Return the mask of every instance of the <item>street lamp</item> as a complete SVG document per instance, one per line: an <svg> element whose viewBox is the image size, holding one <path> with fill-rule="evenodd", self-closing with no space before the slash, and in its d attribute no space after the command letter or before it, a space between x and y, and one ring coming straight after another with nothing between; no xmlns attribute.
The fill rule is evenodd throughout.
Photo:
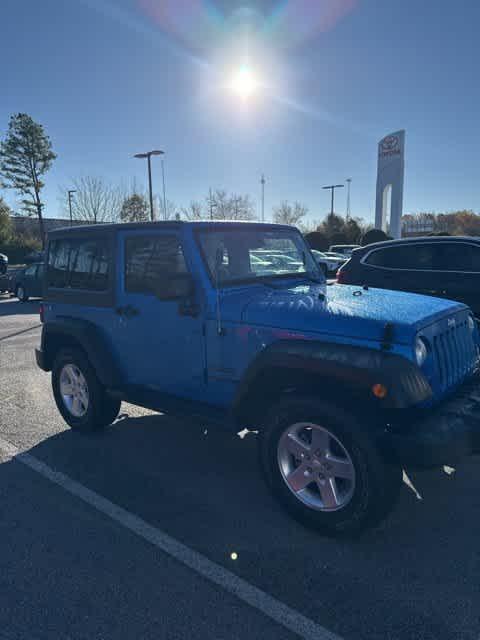
<svg viewBox="0 0 480 640"><path fill-rule="evenodd" d="M333 185L321 187L324 189L328 189L331 190L331 214L333 217L334 211L334 195L335 189L339 188L343 188L344 187L343 183L338 185Z"/></svg>
<svg viewBox="0 0 480 640"><path fill-rule="evenodd" d="M266 221L265 220L265 214L264 216L265 210L265 185L266 181L263 173L260 181L262 189L262 222Z"/></svg>
<svg viewBox="0 0 480 640"><path fill-rule="evenodd" d="M76 194L76 190L68 190L68 198L69 208L70 222L70 226L72 226L72 196L75 192Z"/></svg>
<svg viewBox="0 0 480 640"><path fill-rule="evenodd" d="M149 189L150 211L151 221L154 221L153 198L152 184L151 167L151 156L164 155L165 152L161 150L154 150L144 153L135 154L133 157L142 159L147 158L148 169ZM164 210L165 208L165 185L163 169L163 158L162 160L163 189L164 199ZM164 213L166 216L166 209Z"/></svg>
<svg viewBox="0 0 480 640"><path fill-rule="evenodd" d="M348 178L346 179L347 185L347 200L346 213L346 217L347 221L350 218L351 214L351 207L350 194L352 178Z"/></svg>

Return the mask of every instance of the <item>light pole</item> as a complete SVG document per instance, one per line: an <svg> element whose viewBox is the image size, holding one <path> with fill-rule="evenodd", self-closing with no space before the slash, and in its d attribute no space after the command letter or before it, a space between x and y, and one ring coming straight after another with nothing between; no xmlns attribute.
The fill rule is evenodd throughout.
<svg viewBox="0 0 480 640"><path fill-rule="evenodd" d="M265 218L264 214L265 202L265 178L263 174L262 175L261 179L262 193L262 222L264 222Z"/></svg>
<svg viewBox="0 0 480 640"><path fill-rule="evenodd" d="M351 214L351 210L350 193L352 178L348 178L346 179L347 187L347 200L346 213L346 217L347 221L350 218Z"/></svg>
<svg viewBox="0 0 480 640"><path fill-rule="evenodd" d="M345 186L342 184L338 185L331 185L322 187L323 189L327 189L331 190L331 211L332 212L329 214L333 216L334 212L334 195L335 189L339 188L343 188Z"/></svg>
<svg viewBox="0 0 480 640"><path fill-rule="evenodd" d="M153 150L148 152L136 154L133 157L142 159L147 158L148 170L149 187L149 191L150 211L151 221L154 221L153 196L152 184L151 165L151 156L163 155L165 151L159 150ZM164 187L164 204L165 202L165 185Z"/></svg>
<svg viewBox="0 0 480 640"><path fill-rule="evenodd" d="M68 190L68 196L69 208L70 222L70 226L72 226L72 219L73 221L72 214L72 196L75 192L76 194L76 190Z"/></svg>
<svg viewBox="0 0 480 640"><path fill-rule="evenodd" d="M163 188L163 195L164 215L164 220L167 220L166 198L165 179L164 164L164 160L162 156L161 161L162 176Z"/></svg>

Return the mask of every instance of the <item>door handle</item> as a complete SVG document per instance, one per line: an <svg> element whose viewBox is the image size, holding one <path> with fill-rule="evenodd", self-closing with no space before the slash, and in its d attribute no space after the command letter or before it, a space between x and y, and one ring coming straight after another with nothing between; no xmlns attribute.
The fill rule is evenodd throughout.
<svg viewBox="0 0 480 640"><path fill-rule="evenodd" d="M136 316L140 314L140 312L138 309L131 305L127 305L125 306L121 306L116 308L115 310L118 315L128 318Z"/></svg>

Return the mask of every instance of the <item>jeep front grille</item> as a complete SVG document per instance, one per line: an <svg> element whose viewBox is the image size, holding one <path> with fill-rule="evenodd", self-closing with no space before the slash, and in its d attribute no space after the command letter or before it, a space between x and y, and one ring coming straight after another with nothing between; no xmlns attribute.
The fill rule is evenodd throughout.
<svg viewBox="0 0 480 640"><path fill-rule="evenodd" d="M445 390L453 386L464 378L474 368L476 359L476 350L471 331L468 326L468 320L466 319L462 322L457 322L456 326L450 328L433 338L433 352L436 368L439 378L441 389Z"/></svg>

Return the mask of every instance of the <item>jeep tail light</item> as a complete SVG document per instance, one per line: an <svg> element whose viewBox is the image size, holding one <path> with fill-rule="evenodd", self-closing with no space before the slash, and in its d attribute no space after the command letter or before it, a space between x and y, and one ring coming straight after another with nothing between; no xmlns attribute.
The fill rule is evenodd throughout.
<svg viewBox="0 0 480 640"><path fill-rule="evenodd" d="M39 307L39 311L40 321L42 323L44 323L44 306L42 302Z"/></svg>

